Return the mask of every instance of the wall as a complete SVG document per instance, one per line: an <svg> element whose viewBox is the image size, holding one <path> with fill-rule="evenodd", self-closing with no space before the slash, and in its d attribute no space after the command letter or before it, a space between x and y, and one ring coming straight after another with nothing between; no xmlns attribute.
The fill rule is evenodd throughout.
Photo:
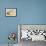
<svg viewBox="0 0 46 46"><path fill-rule="evenodd" d="M17 28L17 24L46 24L46 0L0 0L0 44L7 44L8 42L7 35L8 37L9 32L16 32L17 33L18 32ZM6 17L5 14L5 8L17 8L17 16L15 17ZM17 43L17 40L16 41Z"/></svg>

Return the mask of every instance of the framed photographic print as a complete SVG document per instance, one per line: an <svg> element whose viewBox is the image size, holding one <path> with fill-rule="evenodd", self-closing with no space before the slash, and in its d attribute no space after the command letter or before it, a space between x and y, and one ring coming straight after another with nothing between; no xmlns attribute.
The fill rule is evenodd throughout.
<svg viewBox="0 0 46 46"><path fill-rule="evenodd" d="M5 16L14 16L12 17L17 16L17 8L5 8Z"/></svg>
<svg viewBox="0 0 46 46"><path fill-rule="evenodd" d="M22 42L20 41L25 40L38 41L46 41L46 24L19 24L18 27L18 42Z"/></svg>

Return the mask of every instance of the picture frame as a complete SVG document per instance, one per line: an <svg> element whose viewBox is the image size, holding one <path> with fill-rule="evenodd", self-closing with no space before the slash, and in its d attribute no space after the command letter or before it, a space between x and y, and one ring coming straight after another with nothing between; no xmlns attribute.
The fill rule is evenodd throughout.
<svg viewBox="0 0 46 46"><path fill-rule="evenodd" d="M17 8L5 8L5 16L10 17L16 17L17 15Z"/></svg>
<svg viewBox="0 0 46 46"><path fill-rule="evenodd" d="M18 24L18 42L21 42L22 40L32 40L32 41L46 41L46 24ZM28 39L25 38L25 39L23 38L21 39L22 36L22 33L21 32L22 32L22 30L25 30L25 31L28 30L28 33L30 33L27 35L29 38ZM29 36L31 36L32 38L29 37ZM32 35L31 32L33 32ZM36 32L34 32L35 30ZM35 35L34 37L33 35ZM38 35L40 35L38 36ZM24 33L23 33L24 34ZM30 34L30 35L29 35ZM24 35L23 35L24 36ZM33 37L32 36L33 36ZM37 36L37 37L36 36ZM38 38L39 37L39 38ZM34 38L34 39L33 39Z"/></svg>

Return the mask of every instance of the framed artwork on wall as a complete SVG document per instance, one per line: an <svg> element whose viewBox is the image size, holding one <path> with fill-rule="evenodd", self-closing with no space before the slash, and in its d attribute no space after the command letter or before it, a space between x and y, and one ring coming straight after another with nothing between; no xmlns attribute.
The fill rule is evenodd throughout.
<svg viewBox="0 0 46 46"><path fill-rule="evenodd" d="M18 27L18 42L22 42L20 41L25 40L38 41L46 41L46 24L19 24Z"/></svg>
<svg viewBox="0 0 46 46"><path fill-rule="evenodd" d="M5 16L10 16L14 17L15 16L16 18L17 14L17 8L5 8Z"/></svg>

